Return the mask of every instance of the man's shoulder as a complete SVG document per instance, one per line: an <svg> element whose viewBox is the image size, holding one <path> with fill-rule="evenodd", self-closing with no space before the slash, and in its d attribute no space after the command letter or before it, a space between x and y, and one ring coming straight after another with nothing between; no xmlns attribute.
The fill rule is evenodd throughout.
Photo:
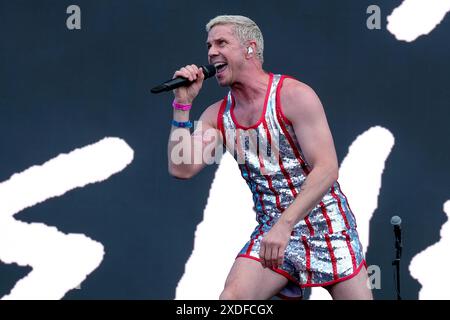
<svg viewBox="0 0 450 320"><path fill-rule="evenodd" d="M316 94L314 90L308 85L307 84L296 79L291 77L286 77L283 81L283 85L281 90L281 94L289 98L300 99L298 98L305 99L306 99L312 96L316 96Z"/></svg>
<svg viewBox="0 0 450 320"><path fill-rule="evenodd" d="M217 114L219 111L223 102L223 99L221 99L208 106L205 110L205 112L209 112L207 113L215 115L217 116Z"/></svg>
<svg viewBox="0 0 450 320"><path fill-rule="evenodd" d="M203 112L201 118L201 120L206 121L212 126L217 129L217 119L221 106L223 102L223 99L221 99L208 106Z"/></svg>
<svg viewBox="0 0 450 320"><path fill-rule="evenodd" d="M320 100L317 95L315 91L307 84L292 78L285 78L281 90L281 97L280 97L282 108L284 113L288 119L300 117L304 116L308 113L319 111L322 107Z"/></svg>

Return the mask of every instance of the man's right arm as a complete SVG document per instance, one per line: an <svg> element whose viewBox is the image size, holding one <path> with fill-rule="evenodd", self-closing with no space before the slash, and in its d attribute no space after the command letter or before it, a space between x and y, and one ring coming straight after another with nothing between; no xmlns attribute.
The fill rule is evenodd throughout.
<svg viewBox="0 0 450 320"><path fill-rule="evenodd" d="M217 116L220 106L220 102L217 102L206 109L202 114L197 125L197 127L192 135L189 128L177 127L173 125L169 136L168 149L168 169L170 174L175 177L182 179L186 179L190 178L199 172L205 165L210 163L215 154L216 147L221 144L221 135L217 128ZM198 94L203 84L204 76L202 69L194 65L188 65L175 72L174 78L180 76L191 80L191 85L174 89L175 102L184 105L191 105ZM185 122L189 121L189 110L181 110L174 108L173 119L177 122Z"/></svg>
<svg viewBox="0 0 450 320"><path fill-rule="evenodd" d="M169 136L168 149L168 169L170 174L175 177L181 179L188 179L192 177L202 170L206 165L214 162L217 148L222 146L222 139L220 131L217 129L216 118L222 101L219 101L207 108L202 114L198 122L195 131L191 134L190 129L186 128L178 128L173 125ZM189 117L188 111L174 110L174 120L181 122L188 121Z"/></svg>

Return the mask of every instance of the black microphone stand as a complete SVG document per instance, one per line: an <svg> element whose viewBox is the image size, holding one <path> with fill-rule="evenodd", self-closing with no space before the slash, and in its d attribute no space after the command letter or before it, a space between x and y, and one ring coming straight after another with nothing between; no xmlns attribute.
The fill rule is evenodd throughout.
<svg viewBox="0 0 450 320"><path fill-rule="evenodd" d="M400 293L400 262L402 250L402 245L399 240L399 239L396 238L395 243L396 257L392 262L392 264L395 268L394 273L394 277L396 281L397 300L402 300Z"/></svg>

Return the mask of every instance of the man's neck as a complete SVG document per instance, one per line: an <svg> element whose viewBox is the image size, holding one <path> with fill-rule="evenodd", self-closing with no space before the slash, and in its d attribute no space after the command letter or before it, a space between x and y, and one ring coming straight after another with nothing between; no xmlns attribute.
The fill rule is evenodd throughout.
<svg viewBox="0 0 450 320"><path fill-rule="evenodd" d="M263 100L266 93L269 80L270 76L264 70L260 69L252 72L248 72L244 73L243 77L238 81L231 86L232 93L236 101L236 104L240 106L248 105L252 105L256 102L260 101L262 96Z"/></svg>

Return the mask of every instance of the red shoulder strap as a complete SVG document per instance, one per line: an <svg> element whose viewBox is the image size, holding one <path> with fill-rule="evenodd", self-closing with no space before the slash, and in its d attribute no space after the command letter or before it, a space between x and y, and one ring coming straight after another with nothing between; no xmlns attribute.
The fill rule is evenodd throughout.
<svg viewBox="0 0 450 320"><path fill-rule="evenodd" d="M218 112L217 119L217 127L221 133L222 135L223 141L223 143L226 147L226 137L223 124L223 116L225 109L227 105L227 97L225 97L222 102Z"/></svg>
<svg viewBox="0 0 450 320"><path fill-rule="evenodd" d="M296 79L290 76L282 75L277 85L276 94L276 108L277 114L279 114L284 122L285 122L289 125L292 125L291 121L286 117L282 110L281 99L281 90L283 83L284 79L289 78L289 79L293 79L295 80Z"/></svg>

